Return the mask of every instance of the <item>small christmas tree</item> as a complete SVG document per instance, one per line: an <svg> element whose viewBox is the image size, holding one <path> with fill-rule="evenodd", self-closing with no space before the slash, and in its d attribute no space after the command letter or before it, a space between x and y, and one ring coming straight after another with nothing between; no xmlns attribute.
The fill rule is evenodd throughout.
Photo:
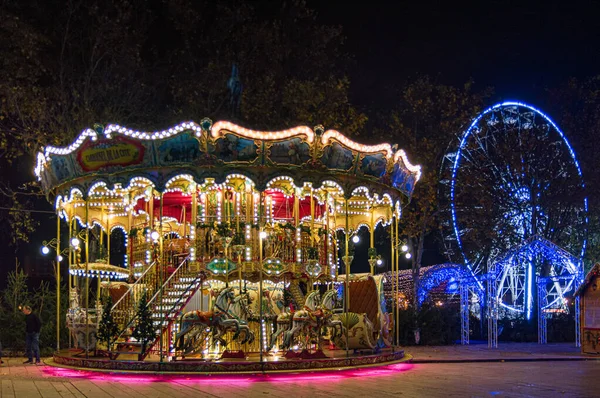
<svg viewBox="0 0 600 398"><path fill-rule="evenodd" d="M97 336L101 342L105 342L108 350L110 351L113 342L117 335L119 331L117 323L114 321L111 309L113 305L112 297L108 296L105 300L101 319L99 324Z"/></svg>
<svg viewBox="0 0 600 398"><path fill-rule="evenodd" d="M145 353L147 344L156 338L156 334L152 319L152 315L148 306L146 292L144 292L142 297L139 302L137 313L137 320L138 318L137 326L131 336L141 343L142 347L142 354Z"/></svg>

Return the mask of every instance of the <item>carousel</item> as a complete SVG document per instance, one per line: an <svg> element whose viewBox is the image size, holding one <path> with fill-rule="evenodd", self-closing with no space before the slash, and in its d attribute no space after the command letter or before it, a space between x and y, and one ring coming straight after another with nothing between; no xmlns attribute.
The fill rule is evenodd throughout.
<svg viewBox="0 0 600 398"><path fill-rule="evenodd" d="M407 203L420 176L420 167L411 165L405 153L387 144L368 146L354 142L337 131L302 126L283 131L255 131L227 122L204 119L200 123L186 122L164 131L143 132L116 125L88 128L68 147L45 147L37 156L35 172L49 201L54 204L58 215L56 243L58 269L68 267L69 310L59 317L60 326L69 328L69 346L56 351L55 364L103 369L198 372L250 372L276 370L317 369L367 365L402 360L404 353L397 345L397 305L387 303L383 293L384 277L375 273L382 260L374 245L375 228L388 228L391 239L388 269L397 270L399 246L398 221L403 203ZM370 230L368 257L371 273L352 273L354 249L360 227Z"/></svg>

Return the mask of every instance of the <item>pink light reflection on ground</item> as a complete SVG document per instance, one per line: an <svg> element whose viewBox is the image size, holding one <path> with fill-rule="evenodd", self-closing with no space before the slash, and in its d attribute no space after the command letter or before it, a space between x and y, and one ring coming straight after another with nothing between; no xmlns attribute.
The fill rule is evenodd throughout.
<svg viewBox="0 0 600 398"><path fill-rule="evenodd" d="M122 382L140 384L159 382L196 383L200 381L233 383L237 385L246 385L258 382L292 383L302 381L317 381L327 379L328 382L333 382L348 378L383 377L394 375L413 369L414 365L407 363L399 363L380 367L325 371L310 373L290 373L284 374L270 373L266 374L232 375L228 374L218 375L174 374L131 374L115 372L110 373L81 370L76 370L46 366L43 371L46 377L52 377L74 379L84 379L98 381Z"/></svg>

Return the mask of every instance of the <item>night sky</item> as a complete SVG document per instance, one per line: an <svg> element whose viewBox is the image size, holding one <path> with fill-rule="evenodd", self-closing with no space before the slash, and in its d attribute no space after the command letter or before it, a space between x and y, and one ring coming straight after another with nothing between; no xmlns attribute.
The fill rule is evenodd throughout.
<svg viewBox="0 0 600 398"><path fill-rule="evenodd" d="M354 102L376 109L393 100L392 88L397 87L421 74L433 75L446 84L462 84L472 77L478 87L494 86L498 99L515 99L533 102L541 102L544 88L564 81L570 77L584 77L599 73L600 55L599 3L591 1L574 2L556 1L539 2L497 1L458 2L454 1L381 1L355 2L335 1L308 1L309 6L317 10L319 20L325 23L342 25L347 39L347 50L354 55L355 65L351 66Z"/></svg>
<svg viewBox="0 0 600 398"><path fill-rule="evenodd" d="M444 84L460 85L473 78L477 90L492 85L496 92L494 101L509 99L526 101L543 108L545 88L557 85L571 77L583 78L600 73L600 31L598 24L600 4L592 1L572 2L558 1L538 2L482 1L467 3L440 1L401 2L381 1L357 2L334 0L323 1L309 0L307 5L316 10L318 22L331 25L341 25L346 38L345 49L353 58L348 68L351 82L352 102L369 116L382 109L392 109L397 89L420 75L431 75ZM425 252L424 266L444 259L432 249ZM32 239L30 249L37 253L45 230L41 229ZM53 215L39 215L46 225ZM51 205L43 205L40 209L51 210ZM54 223L50 222L50 230L54 229ZM18 166L31 168L30 164Z"/></svg>

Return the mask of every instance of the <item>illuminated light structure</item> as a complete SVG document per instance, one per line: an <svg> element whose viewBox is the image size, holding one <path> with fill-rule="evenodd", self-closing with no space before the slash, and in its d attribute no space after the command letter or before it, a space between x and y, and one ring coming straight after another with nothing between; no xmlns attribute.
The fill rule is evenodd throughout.
<svg viewBox="0 0 600 398"><path fill-rule="evenodd" d="M265 351L274 331L269 322L286 285L294 297L295 308L302 308L304 297L320 287L349 282L344 296L343 311L352 312L352 286L369 285L369 294L382 294L383 277L357 276L342 278L336 265L342 257L350 260L335 232L342 230L348 240L364 225L372 234L377 226L396 228L402 202L408 201L421 174L420 167L410 163L404 151L394 151L390 144L361 145L335 131L303 126L276 132L250 130L229 122L204 119L199 123L185 122L165 130L153 132L135 131L119 125L99 126L84 130L74 143L65 148L46 147L36 156L35 174L62 221L68 225L69 239L76 237L81 241L69 256L70 317L79 316L79 331L86 335L86 353L97 347L92 338L96 321L94 305L83 304L89 296L90 276L99 275L105 282L97 283L98 293L106 286L113 297L113 317L122 329L114 346L105 348L115 356L122 352L137 352L139 361L152 354L162 361L201 354L211 358L225 354L223 344L201 330L197 339L177 338L184 331L178 321L185 312L212 310L227 288L235 298L227 316L242 322L257 339L242 342L235 333L224 331L228 349L248 352L252 358ZM157 339L144 350L127 336L138 322L134 306L143 291L147 292ZM365 322L375 325L371 339L381 346L390 345L386 327L380 320L384 307L378 306ZM118 244L124 255L116 265L114 254ZM114 239L115 228L124 232L125 239ZM303 348L301 336L293 336L295 346ZM199 346L183 347L192 340ZM112 282L116 278L124 278L125 282ZM308 286L304 294L299 284Z"/></svg>
<svg viewBox="0 0 600 398"><path fill-rule="evenodd" d="M494 306L500 306L499 310L506 310L511 311L513 307L504 303L501 298L511 294L504 280L523 273L525 268L533 261L545 263L548 269L544 276L539 274L536 278L537 290L538 342L544 345L547 341L547 320L554 315L569 313L570 309L568 300L573 297L582 280L583 275L579 259L546 239L538 236L534 236L529 238L522 243L495 259L491 265L487 279L497 287L496 300L489 301L488 306L493 309L496 318L491 321L496 322L500 311L495 310ZM575 325L576 345L580 345L579 330L579 306L575 297Z"/></svg>
<svg viewBox="0 0 600 398"><path fill-rule="evenodd" d="M452 262L463 263L477 278L480 291L484 289L485 275L497 257L522 244L529 238L535 236L549 240L575 254L574 266L580 273L587 242L588 206L581 169L574 152L564 133L549 117L533 106L519 102L507 101L490 107L477 116L460 138L455 149L444 157L441 182L446 192L448 214L445 240L447 255ZM497 281L500 285L494 287L494 293L502 308L510 312L523 314L530 320L535 305L533 294L536 275L542 270L541 264L534 257L517 268L511 266L509 274ZM492 236L485 238L478 231L485 231Z"/></svg>

